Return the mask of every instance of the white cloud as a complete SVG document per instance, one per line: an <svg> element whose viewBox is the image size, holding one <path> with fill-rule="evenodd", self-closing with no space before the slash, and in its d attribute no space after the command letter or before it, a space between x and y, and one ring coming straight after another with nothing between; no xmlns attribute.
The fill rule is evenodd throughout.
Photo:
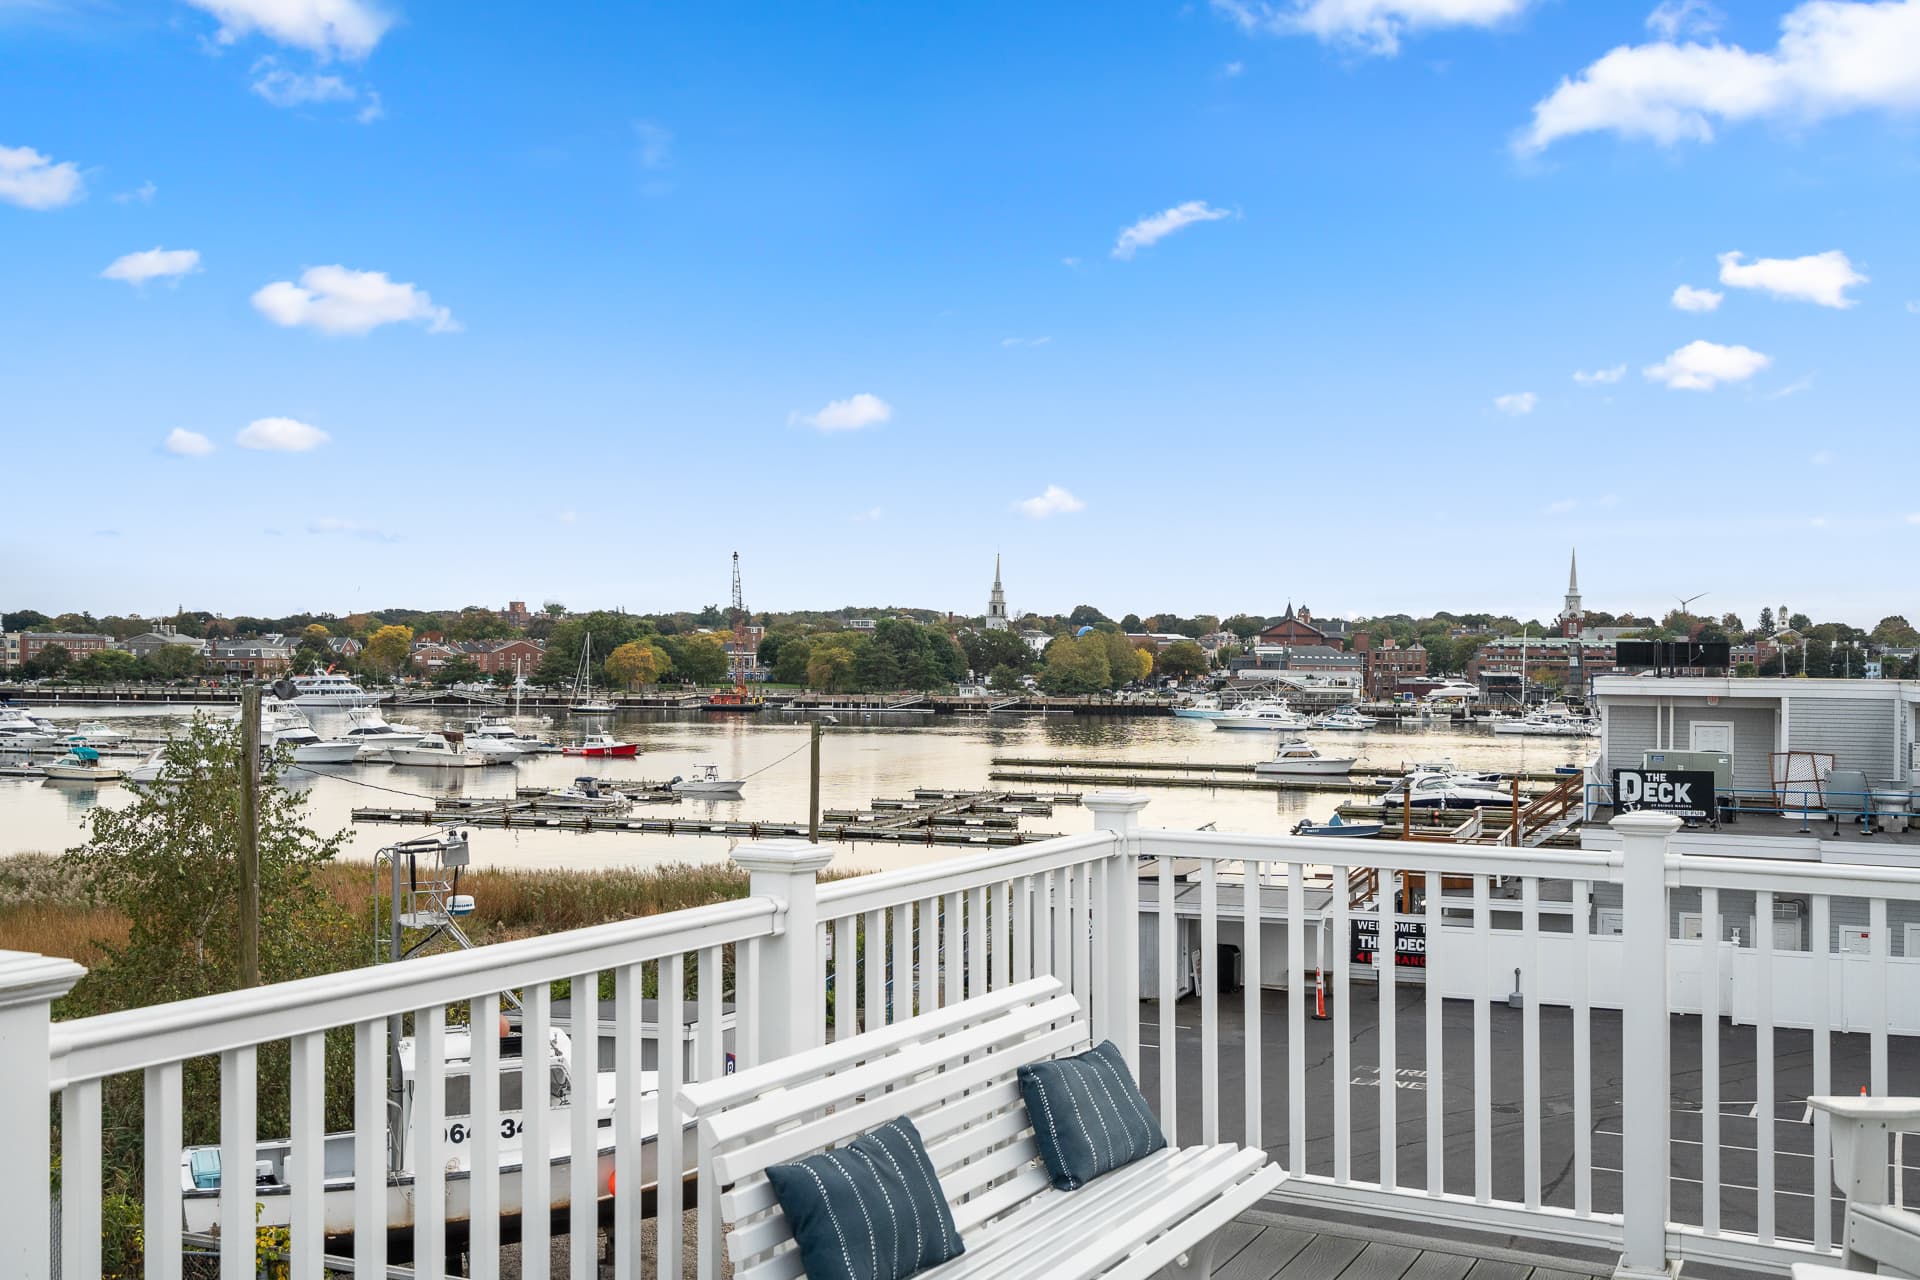
<svg viewBox="0 0 1920 1280"><path fill-rule="evenodd" d="M1920 300L1910 300L1905 305L1908 312L1913 314L1920 315Z"/></svg>
<svg viewBox="0 0 1920 1280"><path fill-rule="evenodd" d="M253 421L236 435L236 443L244 448L263 451L304 452L310 451L327 442L330 438L327 432L311 425L286 417L270 417Z"/></svg>
<svg viewBox="0 0 1920 1280"><path fill-rule="evenodd" d="M1647 367L1643 372L1648 379L1661 382L1673 389L1711 390L1721 383L1743 381L1770 365L1770 357L1741 345L1724 345L1697 339L1676 350L1662 363Z"/></svg>
<svg viewBox="0 0 1920 1280"><path fill-rule="evenodd" d="M876 506L855 514L850 518L857 523L867 523L879 521L883 518L884 514L883 508Z"/></svg>
<svg viewBox="0 0 1920 1280"><path fill-rule="evenodd" d="M1246 31L1283 35L1306 34L1325 42L1351 46L1368 53L1390 57L1398 52L1402 36L1426 29L1463 26L1490 27L1521 14L1532 0L1212 0L1212 7Z"/></svg>
<svg viewBox="0 0 1920 1280"><path fill-rule="evenodd" d="M304 49L324 61L336 56L355 61L370 54L390 26L393 19L366 0L186 0L190 4L215 17L220 25L215 37L218 43L231 45L256 32L280 44Z"/></svg>
<svg viewBox="0 0 1920 1280"><path fill-rule="evenodd" d="M1689 312L1710 312L1716 310L1723 300L1724 296L1721 292L1683 284L1676 287L1670 298L1671 306L1679 310Z"/></svg>
<svg viewBox="0 0 1920 1280"><path fill-rule="evenodd" d="M1765 290L1779 298L1811 302L1825 307L1844 309L1855 305L1857 300L1847 296L1845 290L1853 286L1866 284L1870 279L1857 271L1843 251L1830 250L1822 253L1791 259L1764 258L1743 263L1743 253L1731 252L1718 255L1721 283L1733 287Z"/></svg>
<svg viewBox="0 0 1920 1280"><path fill-rule="evenodd" d="M1560 499L1548 504L1544 509L1547 514L1566 514L1578 508L1578 501L1574 499Z"/></svg>
<svg viewBox="0 0 1920 1280"><path fill-rule="evenodd" d="M1081 260L1076 257L1063 257L1061 260L1062 264L1070 269L1077 269L1081 264Z"/></svg>
<svg viewBox="0 0 1920 1280"><path fill-rule="evenodd" d="M1000 343L1003 348L1026 347L1036 347L1046 345L1051 342L1051 336L1041 336L1032 338L1014 337L1003 338Z"/></svg>
<svg viewBox="0 0 1920 1280"><path fill-rule="evenodd" d="M75 202L84 196L84 179L74 162L55 162L49 157L29 147L11 147L0 145L0 201L35 210L49 210Z"/></svg>
<svg viewBox="0 0 1920 1280"><path fill-rule="evenodd" d="M1832 461L1833 456L1830 451L1823 449L1817 451L1810 456L1808 460L1812 465L1821 466L1829 465Z"/></svg>
<svg viewBox="0 0 1920 1280"><path fill-rule="evenodd" d="M302 273L299 285L285 281L270 283L251 296L254 307L273 322L285 327L308 326L329 334L364 334L384 324L423 321L430 333L456 332L460 329L447 308L435 305L428 294L411 283L393 283L384 272L352 270L339 265L311 267Z"/></svg>
<svg viewBox="0 0 1920 1280"><path fill-rule="evenodd" d="M389 542L398 541L397 536L376 526L345 518L329 516L313 518L308 524L308 532L313 534L350 536L370 541Z"/></svg>
<svg viewBox="0 0 1920 1280"><path fill-rule="evenodd" d="M1572 376L1575 383L1583 385L1601 385L1618 383L1625 377L1627 365L1619 364L1614 366L1587 371L1575 371Z"/></svg>
<svg viewBox="0 0 1920 1280"><path fill-rule="evenodd" d="M1822 516L1809 517L1807 522L1809 527L1818 529L1826 527L1827 523L1826 517Z"/></svg>
<svg viewBox="0 0 1920 1280"><path fill-rule="evenodd" d="M117 259L101 272L102 278L123 281L138 286L157 278L171 278L175 283L183 276L200 270L200 254L194 250L170 250L155 246L154 249L129 253Z"/></svg>
<svg viewBox="0 0 1920 1280"><path fill-rule="evenodd" d="M205 434L181 428L175 428L169 432L163 443L163 448L170 453L182 456L202 456L212 453L215 447Z"/></svg>
<svg viewBox="0 0 1920 1280"><path fill-rule="evenodd" d="M674 136L670 130L657 122L649 120L635 120L633 126L638 149L637 156L642 167L649 170L656 170L667 166L671 161Z"/></svg>
<svg viewBox="0 0 1920 1280"><path fill-rule="evenodd" d="M1498 395L1493 399L1494 406L1501 412L1515 416L1523 416L1531 413L1537 405L1538 399L1537 395L1530 391Z"/></svg>
<svg viewBox="0 0 1920 1280"><path fill-rule="evenodd" d="M1084 502L1068 491L1050 483L1041 494L1015 503L1014 508L1032 519L1045 519L1057 514L1075 513L1084 509Z"/></svg>
<svg viewBox="0 0 1920 1280"><path fill-rule="evenodd" d="M250 89L274 106L286 108L319 103L354 100L358 92L337 75L301 73L275 65L273 59L263 59L254 69L255 78Z"/></svg>
<svg viewBox="0 0 1920 1280"><path fill-rule="evenodd" d="M1784 399L1811 389L1815 381L1815 375L1810 373L1766 394L1764 398L1768 400Z"/></svg>
<svg viewBox="0 0 1920 1280"><path fill-rule="evenodd" d="M578 512L572 509L566 509L556 513L555 518L557 522L563 525L575 525L578 520Z"/></svg>
<svg viewBox="0 0 1920 1280"><path fill-rule="evenodd" d="M1190 225L1232 217L1231 211L1214 208L1203 201L1190 201L1144 218L1120 232L1111 253L1116 258L1129 261L1139 249L1150 246L1167 236Z"/></svg>
<svg viewBox="0 0 1920 1280"><path fill-rule="evenodd" d="M1244 73L1244 63L1237 60L1226 63L1221 71L1222 78L1235 78Z"/></svg>
<svg viewBox="0 0 1920 1280"><path fill-rule="evenodd" d="M843 400L832 401L811 414L796 411L789 416L790 423L808 425L825 432L849 431L889 422L893 413L892 406L882 399L869 393L859 393Z"/></svg>
<svg viewBox="0 0 1920 1280"><path fill-rule="evenodd" d="M376 91L370 89L365 92L363 104L354 116L357 123L370 124L384 117L384 108L380 94Z"/></svg>
<svg viewBox="0 0 1920 1280"><path fill-rule="evenodd" d="M1906 523L1920 525L1920 511L1914 513L1910 513L1905 517Z"/></svg>
<svg viewBox="0 0 1920 1280"><path fill-rule="evenodd" d="M150 205L157 193L157 186L149 179L136 188L130 191L118 193L111 197L114 202L124 204L134 202Z"/></svg>
<svg viewBox="0 0 1920 1280"><path fill-rule="evenodd" d="M1646 27L1664 40L1671 41L1683 36L1693 37L1706 36L1719 29L1724 21L1724 15L1706 0L1663 0L1646 18Z"/></svg>
<svg viewBox="0 0 1920 1280"><path fill-rule="evenodd" d="M1662 145L1713 140L1715 125L1770 119L1796 124L1863 110L1908 112L1920 107L1920 3L1910 0L1855 3L1842 0L1806 0L1781 18L1782 34L1775 51L1754 53L1734 44L1661 41L1612 49L1535 105L1532 122L1515 141L1519 152L1538 152L1562 138L1609 130L1623 137L1648 139Z"/></svg>

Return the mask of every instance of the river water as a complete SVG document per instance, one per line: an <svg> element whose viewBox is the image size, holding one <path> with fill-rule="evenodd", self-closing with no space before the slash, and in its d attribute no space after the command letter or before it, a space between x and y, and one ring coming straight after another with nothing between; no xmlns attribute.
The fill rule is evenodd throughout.
<svg viewBox="0 0 1920 1280"><path fill-rule="evenodd" d="M592 760L554 755L524 756L514 765L461 770L406 768L380 763L316 767L289 775L289 784L309 793L308 820L320 832L349 828L349 854L368 857L387 844L422 833L422 827L351 823L354 807L428 808L438 795L509 797L516 785L565 785L578 775L663 780L714 762L724 776L748 778L740 798L635 806L635 816L712 817L805 823L808 798L808 718L799 715L648 711L542 725L533 715L514 719L521 731L566 742L583 731L606 731L642 747L636 759ZM1275 734L1218 731L1202 721L1162 717L842 715L822 745L822 807L861 809L877 798L906 798L915 787L1057 791L1047 783L988 783L989 762L996 756L1048 757L1087 766L1118 759L1251 764L1272 754ZM594 869L724 860L738 838L473 828L471 839L476 866ZM1443 724L1395 728L1384 724L1364 734L1316 733L1311 738L1328 754L1358 754L1366 764L1386 766L1444 756L1470 768L1545 771L1591 752L1589 740L1509 737ZM1340 794L1146 787L1145 824L1188 829L1212 822L1221 831L1283 833L1302 817L1326 818L1343 798ZM132 796L124 784L89 785L0 777L0 853L58 852L85 839L84 816L97 805L126 805ZM76 707L35 710L63 724L99 720L138 738L164 738L191 709ZM877 870L965 855L967 846L836 844L838 868ZM1066 834L1090 829L1092 817L1082 806L1059 806L1050 817L1026 817L1024 831ZM389 716L423 728L458 727L461 714L411 708ZM344 725L344 717L320 710L310 715L322 736ZM230 719L231 706L201 712Z"/></svg>

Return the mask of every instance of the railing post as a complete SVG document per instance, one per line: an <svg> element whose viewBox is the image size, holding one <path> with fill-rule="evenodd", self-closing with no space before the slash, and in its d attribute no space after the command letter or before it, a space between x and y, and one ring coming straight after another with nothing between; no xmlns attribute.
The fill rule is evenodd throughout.
<svg viewBox="0 0 1920 1280"><path fill-rule="evenodd" d="M819 986L817 875L834 857L831 848L796 839L753 841L734 850L732 860L750 873L750 896L775 900L783 908L778 932L762 941L758 977L764 988L756 996L760 1016L759 1051L761 1061L769 1061L818 1046L818 1012L826 994Z"/></svg>
<svg viewBox="0 0 1920 1280"><path fill-rule="evenodd" d="M1146 797L1134 792L1106 791L1088 794L1083 802L1093 814L1095 828L1119 836L1113 854L1105 860L1102 893L1095 919L1098 949L1095 964L1093 1040L1111 1039L1121 1050L1131 1072L1139 1079L1139 917L1138 835L1141 812L1149 802Z"/></svg>
<svg viewBox="0 0 1920 1280"><path fill-rule="evenodd" d="M1678 1271L1665 1252L1669 1212L1670 1126L1669 959L1666 869L1669 840L1682 823L1669 813L1633 812L1614 817L1609 825L1621 838L1623 900L1622 975L1622 1168L1633 1171L1623 1185L1623 1255L1614 1274L1617 1280L1649 1280Z"/></svg>
<svg viewBox="0 0 1920 1280"><path fill-rule="evenodd" d="M8 1205L8 1230L0 1235L0 1274L31 1280L49 1280L51 1251L51 1201L50 1002L66 994L87 970L72 961L23 952L0 951L0 1131L27 1145L21 1157L0 1161L0 1204ZM96 1185L90 1191L97 1200L102 1190Z"/></svg>

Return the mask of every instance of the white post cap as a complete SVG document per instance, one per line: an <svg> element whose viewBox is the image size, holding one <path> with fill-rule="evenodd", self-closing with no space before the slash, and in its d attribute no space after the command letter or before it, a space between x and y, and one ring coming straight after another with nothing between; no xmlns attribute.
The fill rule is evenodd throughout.
<svg viewBox="0 0 1920 1280"><path fill-rule="evenodd" d="M755 841L741 846L732 852L731 857L736 864L754 874L768 873L780 874L817 873L832 861L834 854L830 846L790 838Z"/></svg>

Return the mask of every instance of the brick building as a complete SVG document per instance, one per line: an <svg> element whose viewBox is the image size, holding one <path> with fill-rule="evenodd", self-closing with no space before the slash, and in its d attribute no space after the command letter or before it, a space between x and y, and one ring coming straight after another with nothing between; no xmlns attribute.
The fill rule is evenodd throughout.
<svg viewBox="0 0 1920 1280"><path fill-rule="evenodd" d="M1397 694L1403 681L1424 678L1428 672L1428 651L1416 640L1411 646L1401 647L1391 639L1376 647L1367 633L1361 632L1355 634L1355 649L1364 658L1365 686L1369 697L1389 700Z"/></svg>
<svg viewBox="0 0 1920 1280"><path fill-rule="evenodd" d="M19 665L30 662L48 647L61 646L71 659L77 661L87 655L115 647L112 636L96 633L18 632L19 648Z"/></svg>

